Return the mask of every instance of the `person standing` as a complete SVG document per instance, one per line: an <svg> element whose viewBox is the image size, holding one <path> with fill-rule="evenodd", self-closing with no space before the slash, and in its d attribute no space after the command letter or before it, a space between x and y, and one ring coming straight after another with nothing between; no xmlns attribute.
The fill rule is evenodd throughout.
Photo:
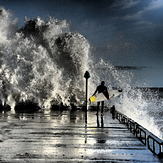
<svg viewBox="0 0 163 163"><path fill-rule="evenodd" d="M93 96L97 93L103 93L107 99L109 99L109 95L106 85L105 87L105 83L103 80L99 86L97 86L97 87L93 95ZM100 103L101 103L101 115L103 115L104 105L104 101L99 102L97 102L97 114L98 114L100 107Z"/></svg>

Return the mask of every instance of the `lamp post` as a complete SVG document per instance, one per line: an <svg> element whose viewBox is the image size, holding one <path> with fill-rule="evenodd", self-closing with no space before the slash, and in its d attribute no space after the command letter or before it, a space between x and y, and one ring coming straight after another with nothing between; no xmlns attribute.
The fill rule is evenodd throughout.
<svg viewBox="0 0 163 163"><path fill-rule="evenodd" d="M85 145L87 142L87 107L88 93L88 80L90 77L90 75L88 71L86 71L84 75L84 77L86 80L86 97L85 101L86 99L85 103L86 101L85 112Z"/></svg>
<svg viewBox="0 0 163 163"><path fill-rule="evenodd" d="M86 71L84 75L84 77L86 80L86 108L85 108L87 111L87 107L88 93L88 80L90 77L90 75L88 71Z"/></svg>

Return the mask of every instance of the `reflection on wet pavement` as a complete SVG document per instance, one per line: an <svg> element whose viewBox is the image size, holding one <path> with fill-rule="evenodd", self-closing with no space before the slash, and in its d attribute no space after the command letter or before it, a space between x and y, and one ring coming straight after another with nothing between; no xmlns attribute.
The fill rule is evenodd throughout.
<svg viewBox="0 0 163 163"><path fill-rule="evenodd" d="M0 150L1 148L0 158L1 162L73 162L80 162L89 161L96 162L100 161L109 162L131 162L135 161L146 162L148 161L153 162L160 162L157 158L152 155L141 142L136 139L127 129L123 124L119 124L118 120L113 120L109 112L105 112L103 116L100 114L96 115L96 112L90 111L86 113L78 110L79 111L62 111L64 112L56 111L53 112L47 111L41 113L27 114L13 114L15 113L1 114L0 117L0 126L1 130L0 135Z"/></svg>

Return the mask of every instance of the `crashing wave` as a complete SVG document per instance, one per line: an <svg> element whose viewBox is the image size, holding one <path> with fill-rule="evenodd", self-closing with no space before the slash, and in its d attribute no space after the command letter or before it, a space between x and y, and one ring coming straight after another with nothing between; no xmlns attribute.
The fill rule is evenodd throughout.
<svg viewBox="0 0 163 163"><path fill-rule="evenodd" d="M8 11L1 9L1 17L0 40L4 40L0 42L0 60L1 64L0 69L1 94L0 97L3 101L14 104L22 100L31 100L37 102L41 105L45 106L49 106L51 101L54 103L63 103L68 105L72 102L78 104L84 97L84 82L83 75L85 71L89 69L89 54L90 46L85 37L78 33L74 33L70 32L68 23L64 20L58 20L51 18L46 21L42 20L39 18L26 20L25 25L22 27L16 29L16 22Z"/></svg>

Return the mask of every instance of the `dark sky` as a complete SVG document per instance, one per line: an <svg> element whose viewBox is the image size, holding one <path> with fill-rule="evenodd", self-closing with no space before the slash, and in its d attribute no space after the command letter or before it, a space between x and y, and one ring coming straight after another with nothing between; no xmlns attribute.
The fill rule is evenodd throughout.
<svg viewBox="0 0 163 163"><path fill-rule="evenodd" d="M23 24L24 17L34 17L39 16L45 18L51 16L60 19L66 19L71 25L72 30L82 33L90 42L93 48L93 54L98 58L102 57L106 60L108 60L115 65L126 66L124 65L133 66L143 66L147 68L134 72L137 76L139 80L146 81L151 86L163 86L163 0L0 0L0 5L12 11L15 16L19 18L19 24Z"/></svg>

